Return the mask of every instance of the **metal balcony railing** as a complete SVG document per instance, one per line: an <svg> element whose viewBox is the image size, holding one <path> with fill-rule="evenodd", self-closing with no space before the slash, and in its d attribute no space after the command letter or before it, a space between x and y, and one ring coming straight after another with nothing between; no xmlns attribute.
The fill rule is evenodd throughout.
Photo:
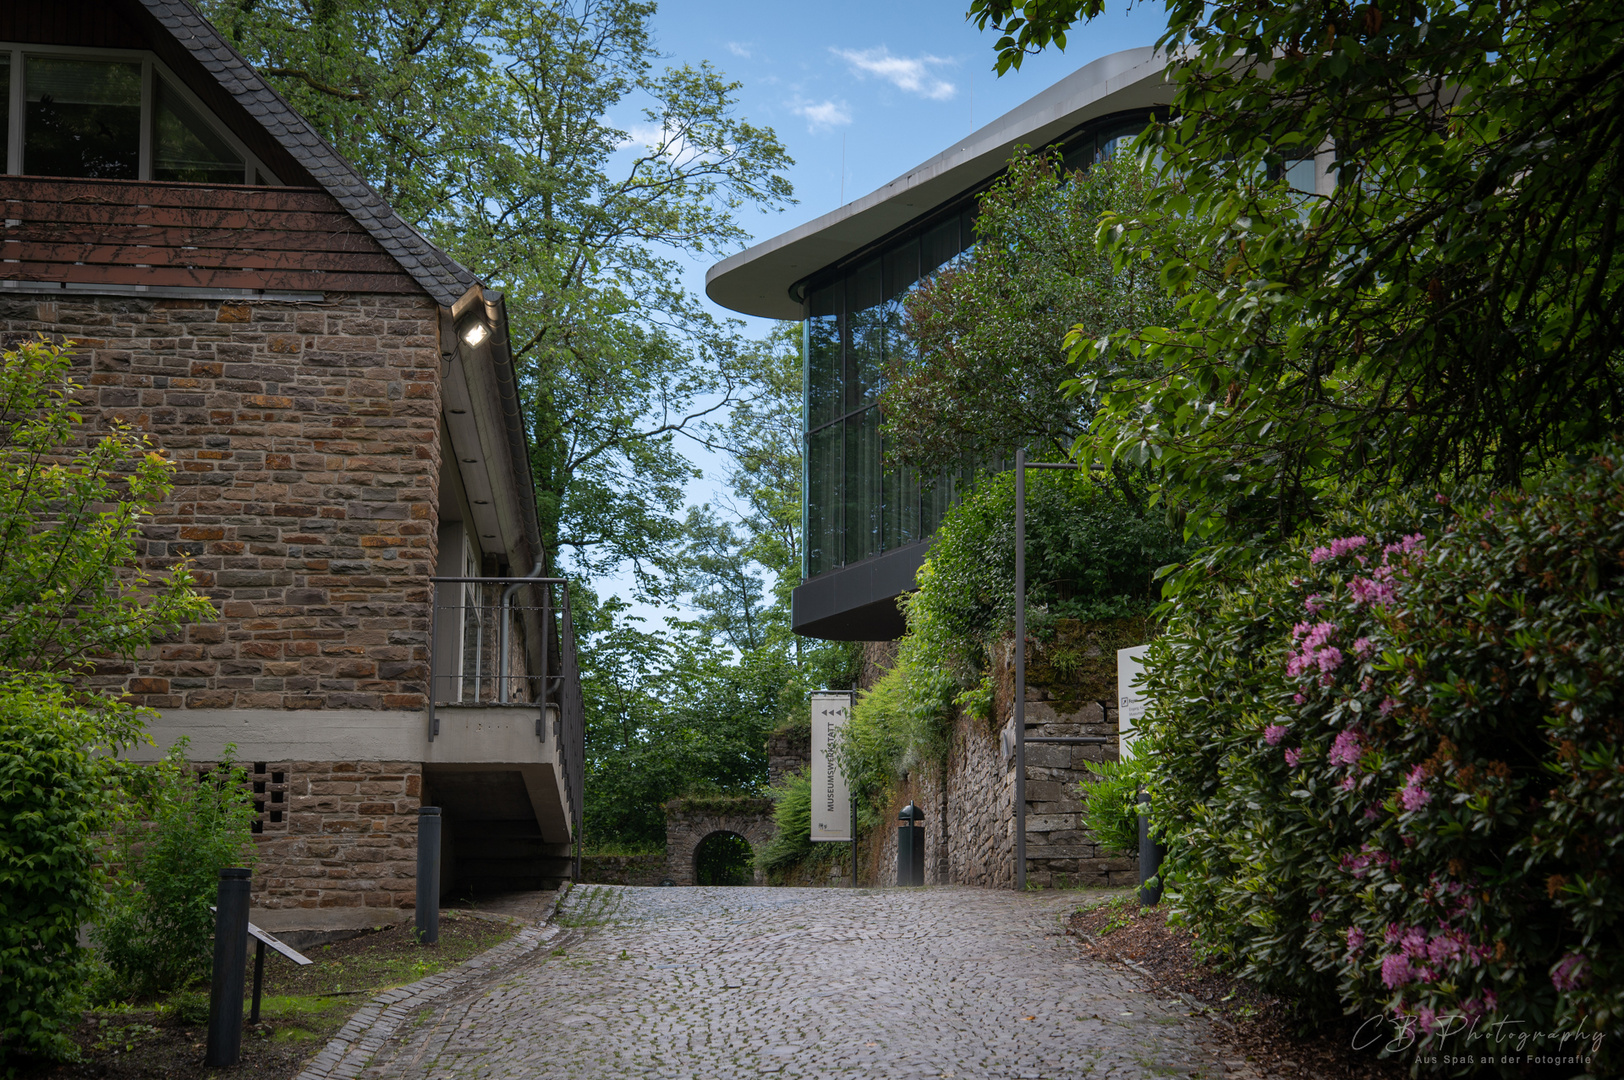
<svg viewBox="0 0 1624 1080"><path fill-rule="evenodd" d="M431 619L430 680L430 739L439 734L435 708L448 705L496 706L535 705L537 710L537 736L545 741L548 708L559 711L560 693L566 676L560 648L559 613L568 623L568 591L564 579L496 577L431 577L434 599ZM562 609L555 599L555 590L563 595Z"/></svg>
<svg viewBox="0 0 1624 1080"><path fill-rule="evenodd" d="M572 821L577 837L582 809L584 766L584 711L566 578L477 577L433 577L430 629L429 740L439 736L438 707L533 706L536 713L536 736L542 743L555 740L554 754L562 770Z"/></svg>

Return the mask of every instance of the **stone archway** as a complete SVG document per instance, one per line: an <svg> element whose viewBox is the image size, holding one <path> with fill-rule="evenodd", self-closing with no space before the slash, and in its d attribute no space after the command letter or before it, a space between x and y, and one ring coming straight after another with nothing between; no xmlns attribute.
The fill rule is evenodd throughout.
<svg viewBox="0 0 1624 1080"><path fill-rule="evenodd" d="M695 853L700 843L707 837L717 833L731 833L743 837L757 854L776 834L776 824L772 818L772 800L750 796L692 796L673 800L665 805L667 821L666 850L667 854L666 877L675 885L690 886L695 884ZM756 870L755 884L764 884L763 876Z"/></svg>

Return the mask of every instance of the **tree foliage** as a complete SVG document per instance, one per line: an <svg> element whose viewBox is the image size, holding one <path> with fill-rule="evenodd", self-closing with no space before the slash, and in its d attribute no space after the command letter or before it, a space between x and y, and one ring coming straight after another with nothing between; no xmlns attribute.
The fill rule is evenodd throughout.
<svg viewBox="0 0 1624 1080"><path fill-rule="evenodd" d="M660 67L650 28L654 4L564 0L524 6L481 0L328 0L209 0L204 9L231 39L411 222L505 295L525 401L544 547L568 550L583 574L630 563L646 595L674 596L683 534L677 507L694 468L679 451L677 436L714 440L714 423L748 390L752 374L734 323L717 320L685 289L677 255L722 255L748 237L738 217L745 208L776 209L790 202L789 159L774 134L735 115L737 86L707 63Z"/></svg>
<svg viewBox="0 0 1624 1080"><path fill-rule="evenodd" d="M658 631L626 618L624 602L610 599L576 623L581 630L583 686L588 702L588 843L657 847L665 834L660 804L675 796L704 792L762 794L766 784L765 738L776 727L809 724L805 695L811 689L853 685L854 645L803 638L789 630L790 591L799 583L801 540L800 354L793 327L780 326L746 352L757 375L754 393L732 411L722 435L732 461L727 478L731 496L690 514L682 581L698 617L690 621L669 618Z"/></svg>
<svg viewBox="0 0 1624 1080"><path fill-rule="evenodd" d="M1064 451L1087 427L1094 399L1059 395L1055 388L1074 374L1062 343L1069 328L1083 324L1097 333L1165 322L1174 309L1153 268L1134 262L1117 269L1093 241L1100 218L1108 212L1135 213L1144 206L1148 177L1137 159L1123 156L1082 171L1067 172L1053 152L1016 154L1004 176L979 198L975 245L953 264L924 281L904 302L904 330L912 348L894 351L880 398L884 414L882 434L896 459L929 475L959 467L965 458L991 462L1021 446ZM1104 379L1144 373L1113 368L1097 373Z"/></svg>
<svg viewBox="0 0 1624 1080"><path fill-rule="evenodd" d="M1175 57L1175 118L1146 136L1182 184L1157 194L1143 214L1119 215L1104 230L1121 262L1150 257L1178 298L1182 319L1158 328L1124 327L1107 336L1085 327L1072 341L1074 357L1087 366L1118 350L1153 364L1156 376L1106 385L1098 451L1156 463L1167 489L1204 533L1289 535L1338 486L1380 487L1474 477L1507 484L1615 431L1620 417L1621 267L1617 249L1624 149L1624 11L1602 1L1479 3L1250 3L1173 0L1161 48ZM1001 29L999 69L1017 66L1023 51L1058 45L1075 22L1098 15L1104 3L974 1L972 19ZM1268 180L1290 161L1317 155L1315 170L1330 170L1335 190L1298 201L1275 197ZM1195 224L1199 244L1159 258L1157 238L1175 222Z"/></svg>

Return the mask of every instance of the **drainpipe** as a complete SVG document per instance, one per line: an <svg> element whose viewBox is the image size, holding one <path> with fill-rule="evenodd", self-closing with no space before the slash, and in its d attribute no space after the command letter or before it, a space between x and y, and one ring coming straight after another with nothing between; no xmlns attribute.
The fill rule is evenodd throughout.
<svg viewBox="0 0 1624 1080"><path fill-rule="evenodd" d="M506 704L509 700L508 678L509 664L509 611L512 595L523 586L523 582L510 584L503 592L500 605L499 652L499 703ZM545 569L544 559L538 558L527 577L532 579L542 577ZM547 673L542 672L544 680Z"/></svg>

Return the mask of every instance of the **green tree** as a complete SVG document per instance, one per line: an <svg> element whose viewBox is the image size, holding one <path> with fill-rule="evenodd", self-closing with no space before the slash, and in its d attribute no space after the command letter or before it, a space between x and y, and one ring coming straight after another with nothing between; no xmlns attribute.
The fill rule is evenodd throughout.
<svg viewBox="0 0 1624 1080"><path fill-rule="evenodd" d="M732 407L719 440L733 460L726 477L730 495L716 509L708 505L691 511L689 526L689 602L703 614L701 622L741 651L766 647L792 650L798 661L805 641L789 630L790 594L801 576L802 380L800 325L780 322L747 352L753 369L752 391Z"/></svg>
<svg viewBox="0 0 1624 1080"><path fill-rule="evenodd" d="M727 475L729 493L714 506L697 507L690 516L682 582L698 617L691 621L669 620L656 632L625 616L625 602L611 598L576 620L582 639L582 676L587 705L587 835L589 844L659 846L664 828L660 804L677 795L711 792L761 795L766 785L765 743L768 732L785 724L810 723L804 697L810 688L852 686L856 646L804 638L790 632L790 592L800 582L801 364L797 327L783 323L745 352L754 373L750 391L733 410L719 440L734 461Z"/></svg>
<svg viewBox="0 0 1624 1080"><path fill-rule="evenodd" d="M1073 355L1087 367L1118 351L1152 364L1154 377L1106 385L1093 444L1099 451L1155 464L1168 495L1190 511L1189 526L1209 536L1289 535L1338 488L1378 489L1476 477L1512 483L1616 430L1624 403L1618 238L1624 152L1624 10L1602 0L1462 5L1445 0L1401 4L1171 0L1163 50L1177 57L1174 119L1146 136L1183 185L1159 191L1143 214L1119 216L1105 230L1121 264L1149 257L1178 300L1181 318L1162 327L1084 328L1072 339ZM1025 52L1064 44L1070 27L1103 11L1104 0L973 0L970 18L1003 31L996 46L1000 72L1018 64ZM1271 177L1314 156L1337 180L1330 194L1283 200ZM1176 255L1158 254L1159 237L1175 219L1195 226L1198 242Z"/></svg>
<svg viewBox="0 0 1624 1080"><path fill-rule="evenodd" d="M716 320L684 286L678 256L719 255L748 238L737 217L747 207L771 210L789 203L792 189L781 173L791 162L774 134L735 116L737 87L707 63L659 68L650 32L654 4L556 0L540 4L335 0L211 0L205 10L247 55L419 228L505 294L524 393L544 546L570 552L576 569L586 575L629 563L644 595L670 598L677 591L684 523L673 512L694 469L678 449L677 436L714 442L717 423L746 390L752 373L734 322Z"/></svg>
<svg viewBox="0 0 1624 1080"><path fill-rule="evenodd" d="M1009 456L1019 446L1063 451L1086 430L1095 402L1091 397L1058 395L1055 388L1074 375L1062 342L1071 327L1083 324L1099 335L1121 327L1161 324L1174 312L1153 268L1133 262L1118 270L1094 242L1095 229L1106 212L1133 213L1144 207L1148 178L1137 159L1123 156L1082 171L1066 172L1056 152L1021 152L1011 160L1007 173L979 199L975 245L963 258L926 281L904 301L904 330L912 346L890 359L880 400L884 412L883 435L896 460L929 475L958 468L966 456L983 462ZM1127 371L1112 366L1097 373L1103 378L1143 374L1142 363ZM1115 366L1126 358L1117 353L1107 359Z"/></svg>

